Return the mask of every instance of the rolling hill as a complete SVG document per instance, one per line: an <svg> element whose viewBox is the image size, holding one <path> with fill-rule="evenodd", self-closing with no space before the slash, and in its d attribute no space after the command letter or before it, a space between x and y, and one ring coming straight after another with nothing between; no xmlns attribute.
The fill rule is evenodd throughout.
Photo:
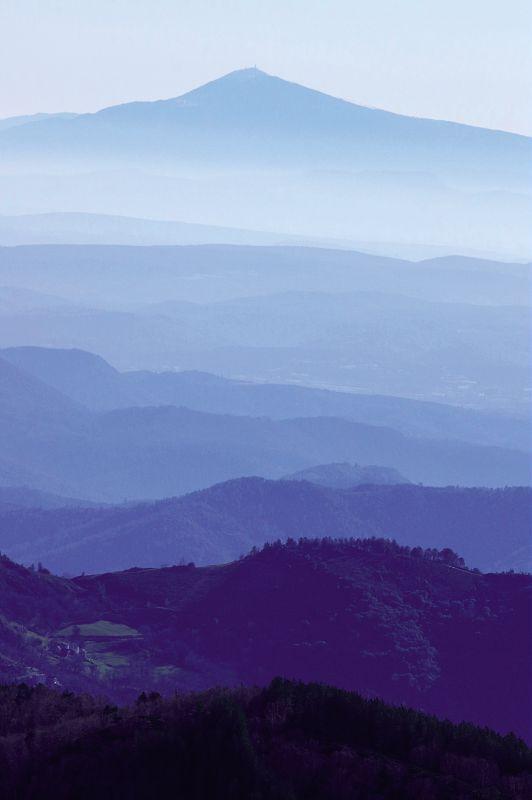
<svg viewBox="0 0 532 800"><path fill-rule="evenodd" d="M41 562L58 573L104 572L136 566L149 567L189 562L203 565L230 561L265 542L299 536L302 530L309 536L385 536L411 546L453 548L464 555L469 565L486 570L531 570L532 490L526 488L488 489L438 488L409 485L364 486L347 489L335 489L302 481L270 481L259 478L244 478L220 484L185 496L156 502L103 508L77 508L70 506L53 510L12 508L9 503L0 505L0 550L16 560L27 564Z"/></svg>
<svg viewBox="0 0 532 800"><path fill-rule="evenodd" d="M2 131L15 127L28 124L32 124L52 119L73 119L77 114L65 112L61 113L62 112L53 114L40 113L25 115L13 116L0 119L0 131Z"/></svg>
<svg viewBox="0 0 532 800"><path fill-rule="evenodd" d="M345 463L341 463L317 465L283 477L284 480L306 481L331 488L348 489L358 485L376 485L407 484L411 482L394 469L374 465L368 466Z"/></svg>
<svg viewBox="0 0 532 800"><path fill-rule="evenodd" d="M366 424L391 427L407 435L432 438L457 439L475 444L493 445L528 451L532 430L528 420L437 403L418 401L401 397L331 391L294 385L265 384L234 380L196 371L170 372L137 371L119 372L100 357L85 351L26 346L0 350L0 357L93 411L107 411L119 408L166 405L183 406L200 412L284 419L298 417L340 417Z"/></svg>
<svg viewBox="0 0 532 800"><path fill-rule="evenodd" d="M278 679L261 689L221 689L163 699L156 693L141 693L134 707L112 708L101 699L39 687L24 691L13 685L0 688L0 699L8 714L0 732L0 745L10 756L0 778L0 790L5 800L30 800L34 795L31 787L38 786L40 800L89 800L91 794L104 797L112 784L131 800L143 800L149 795L165 800L178 796L216 800L243 800L252 797L264 800L311 797L315 800L376 797L382 800L423 796L438 800L473 800L487 793L501 800L513 800L524 797L532 783L532 752L522 741L470 725L455 725L406 708L398 708L332 687Z"/></svg>
<svg viewBox="0 0 532 800"><path fill-rule="evenodd" d="M0 215L0 246L11 246L45 244L52 245L121 245L134 246L199 245L212 244L270 246L291 245L340 249L415 261L453 256L458 251L451 246L395 241L355 241L347 239L334 239L311 236L298 236L293 234L223 227L171 220L157 220L116 215L57 211L48 213L5 215ZM458 250L465 257L503 262L520 261L519 257L509 251L497 252L462 247Z"/></svg>
<svg viewBox="0 0 532 800"><path fill-rule="evenodd" d="M0 247L0 285L22 289L30 289L65 298L78 304L117 309L135 309L147 305L174 302L208 303L292 292L326 293L391 292L429 301L493 305L530 305L531 263L510 263L454 256L431 259L418 262L352 251L311 247L226 245L170 246L56 245L36 244L16 247Z"/></svg>
<svg viewBox="0 0 532 800"><path fill-rule="evenodd" d="M168 692L225 685L265 685L276 675L329 683L399 704L403 703L457 721L465 720L530 737L529 693L530 653L527 638L530 621L530 575L485 575L468 571L453 551L412 550L378 540L305 540L273 545L229 565L199 568L184 566L158 570L140 569L68 580L22 569L3 557L0 563L4 628L0 673L4 679L57 680L66 688L98 686L116 698L133 698L141 689ZM28 666L29 652L35 661Z"/></svg>
<svg viewBox="0 0 532 800"><path fill-rule="evenodd" d="M6 216L0 216L0 245L6 246L45 244L98 245L127 245L131 246L166 245L196 245L213 244L270 246L284 244L311 244L307 240L292 236L260 231L244 230L166 220L138 219L115 215L86 214L73 212Z"/></svg>
<svg viewBox="0 0 532 800"><path fill-rule="evenodd" d="M60 306L7 310L0 314L0 338L5 346L37 345L85 349L98 353L123 369L193 369L264 382L290 383L361 392L406 396L525 415L528 401L530 317L526 306L480 305L435 301L382 291L348 291L332 284L327 291L298 290L211 302L191 302L179 296L174 247L169 249L157 268L150 248L118 248L117 259L107 271L113 248L60 249L60 259L47 268L57 248L36 252L31 248L8 249L0 273L5 273L5 284L26 282L33 290L50 294L86 293L85 302L93 301L95 306ZM180 283L194 284L198 298L207 284L214 301L218 282L208 271L217 254L198 254L206 272L196 273L190 262ZM264 291L276 281L267 262L271 254L278 269L285 260L265 251L261 253L263 276L254 279ZM147 284L146 296L165 293L166 303L139 303L134 300ZM329 277L322 255L315 266L322 283ZM485 283L476 269L465 271L474 286ZM306 269L305 253L298 254L298 269ZM242 286L235 263L231 281ZM523 287L529 278L525 267L520 266ZM342 270L354 281L348 259ZM287 260L294 269L290 281L297 276L293 258ZM171 300L172 283L179 300ZM225 283L223 268L218 281Z"/></svg>
<svg viewBox="0 0 532 800"><path fill-rule="evenodd" d="M49 509L71 507L90 507L96 505L88 501L77 498L65 497L51 493L30 488L26 486L10 486L0 485L0 506L3 510L32 508Z"/></svg>
<svg viewBox="0 0 532 800"><path fill-rule="evenodd" d="M23 464L29 469L52 476L61 484L60 494L107 502L138 499L151 499L180 494L231 478L259 474L265 477L277 477L319 463L342 461L385 464L396 469L413 481L436 485L452 484L489 486L528 485L530 456L517 450L473 445L461 442L407 437L389 428L365 425L335 418L307 418L281 420L209 414L170 407L126 409L92 416L89 423L56 435L47 430L37 439L23 423L17 430L2 426L5 457Z"/></svg>
<svg viewBox="0 0 532 800"><path fill-rule="evenodd" d="M160 498L192 491L232 478L254 475L275 478L321 463L348 462L385 465L398 470L410 480L435 485L455 484L483 486L528 485L530 458L525 452L501 447L476 445L456 440L432 439L406 436L392 428L361 423L334 417L278 419L205 413L171 406L124 408L97 415L31 375L0 358L0 434L2 438L3 486L22 485L70 497L109 502Z"/></svg>

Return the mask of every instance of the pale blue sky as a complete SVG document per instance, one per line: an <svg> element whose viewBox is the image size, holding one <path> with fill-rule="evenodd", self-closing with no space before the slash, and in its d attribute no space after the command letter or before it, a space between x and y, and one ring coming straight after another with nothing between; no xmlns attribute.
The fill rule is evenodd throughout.
<svg viewBox="0 0 532 800"><path fill-rule="evenodd" d="M43 111L85 111L135 99L152 99L175 96L231 70L255 64L266 71L356 102L412 115L438 117L532 134L531 78L532 0L266 0L26 0L0 0L0 117Z"/></svg>

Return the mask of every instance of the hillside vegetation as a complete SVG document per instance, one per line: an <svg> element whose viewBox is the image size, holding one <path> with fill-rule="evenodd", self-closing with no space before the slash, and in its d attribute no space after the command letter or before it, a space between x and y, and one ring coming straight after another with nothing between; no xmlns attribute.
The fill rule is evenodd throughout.
<svg viewBox="0 0 532 800"><path fill-rule="evenodd" d="M134 705L126 709L107 705L86 695L53 692L42 686L30 690L26 685L0 687L0 791L4 800L91 800L97 796L137 800L182 798L186 800L347 800L395 800L400 797L422 800L525 800L532 789L532 752L514 736L500 737L490 731L463 724L458 726L403 708L396 708L324 685L298 683L276 678L264 689L217 690L165 700L155 693L140 695Z"/></svg>
<svg viewBox="0 0 532 800"><path fill-rule="evenodd" d="M167 499L159 502L100 508L19 509L0 505L0 548L11 557L26 564L41 562L57 573L102 572L140 566L151 567L192 561L199 565L232 561L252 548L278 538L299 537L303 531L309 537L385 536L411 546L451 548L462 553L469 565L489 572L504 569L530 570L532 563L530 532L532 528L532 490L524 487L490 490L453 487L437 488L411 485L355 487L347 490L315 485L307 481L270 481L259 478L245 478L223 483L183 497Z"/></svg>
<svg viewBox="0 0 532 800"><path fill-rule="evenodd" d="M189 565L157 569L137 569L69 580L20 567L5 559L0 564L0 591L3 599L1 637L0 680L58 683L65 688L103 693L126 702L144 689L170 693L176 690L199 690L215 685L266 684L277 675L327 683L416 707L457 721L466 720L532 738L529 715L531 658L528 637L532 616L530 575L471 573L453 551L402 547L386 540L323 540L277 542L228 565L199 568Z"/></svg>

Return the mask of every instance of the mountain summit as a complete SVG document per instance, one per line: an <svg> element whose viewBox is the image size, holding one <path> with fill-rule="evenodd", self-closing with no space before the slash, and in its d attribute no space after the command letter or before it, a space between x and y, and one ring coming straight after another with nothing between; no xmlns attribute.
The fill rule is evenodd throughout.
<svg viewBox="0 0 532 800"><path fill-rule="evenodd" d="M165 100L133 102L110 107L93 114L82 114L72 119L54 118L0 131L1 152L12 157L61 155L65 159L78 155L126 160L141 153L146 164L166 158L176 164L191 158L200 162L242 160L248 163L298 163L315 168L376 166L382 168L405 166L419 168L435 165L450 157L458 162L466 155L478 162L480 147L482 160L492 153L502 160L519 156L528 145L525 137L452 123L408 117L354 104L266 73L254 67L232 72L180 96Z"/></svg>
<svg viewBox="0 0 532 800"><path fill-rule="evenodd" d="M281 115L278 121L286 120L303 112L312 112L320 114L324 111L350 113L353 109L368 110L343 100L264 72L254 67L231 72L188 92L181 96L167 100L158 101L160 104L185 108L209 108L219 110L226 114L236 109L249 118L250 113L262 112L263 117L275 110Z"/></svg>
<svg viewBox="0 0 532 800"><path fill-rule="evenodd" d="M43 212L69 208L87 212L167 219L179 218L231 227L283 231L288 221L292 231L307 235L380 241L384 232L388 241L419 241L420 231L427 242L462 242L464 246L504 252L511 241L513 250L528 254L530 209L527 195L531 156L531 140L523 136L436 120L415 118L357 105L251 68L232 72L180 96L164 100L121 104L70 119L50 118L0 131L0 171L9 175L0 181L0 197L16 198L0 208L0 213L26 213L29 208ZM72 177L58 182L54 173Z"/></svg>

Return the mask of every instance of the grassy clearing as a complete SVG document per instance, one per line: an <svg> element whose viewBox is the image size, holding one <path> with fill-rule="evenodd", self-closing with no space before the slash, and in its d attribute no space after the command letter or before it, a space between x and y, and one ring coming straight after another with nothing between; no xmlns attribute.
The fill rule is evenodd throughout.
<svg viewBox="0 0 532 800"><path fill-rule="evenodd" d="M89 623L84 623L77 625L70 625L56 632L57 636L68 638L78 635L84 638L128 638L139 637L141 634L135 629L123 624L115 623L105 620L101 620Z"/></svg>

